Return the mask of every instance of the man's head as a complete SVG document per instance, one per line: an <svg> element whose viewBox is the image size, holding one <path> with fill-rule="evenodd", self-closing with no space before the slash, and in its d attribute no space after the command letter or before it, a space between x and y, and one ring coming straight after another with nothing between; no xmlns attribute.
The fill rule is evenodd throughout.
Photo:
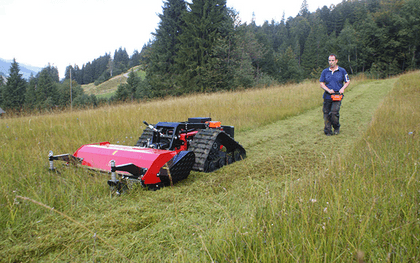
<svg viewBox="0 0 420 263"><path fill-rule="evenodd" d="M328 60L330 68L335 68L337 64L338 60L336 55L334 54L330 54L328 58Z"/></svg>

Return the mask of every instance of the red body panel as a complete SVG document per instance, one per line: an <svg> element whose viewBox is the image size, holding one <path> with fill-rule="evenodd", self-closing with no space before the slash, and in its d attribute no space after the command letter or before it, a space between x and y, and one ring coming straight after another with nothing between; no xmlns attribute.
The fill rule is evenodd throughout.
<svg viewBox="0 0 420 263"><path fill-rule="evenodd" d="M188 150L187 139L195 136L198 132L199 131L192 131L194 132L184 133L180 134L180 137L179 137L184 143L185 144L181 145L179 149L176 150L179 151L184 151Z"/></svg>
<svg viewBox="0 0 420 263"><path fill-rule="evenodd" d="M156 184L161 182L157 175L162 167L177 154L177 151L160 150L156 149L131 146L114 145L107 142L96 144L92 144L84 145L77 150L74 154L75 157L83 158L82 165L109 172L111 171L111 160L115 160L115 165L119 165L131 163L135 164L137 166L148 169L146 173L142 178L145 184Z"/></svg>

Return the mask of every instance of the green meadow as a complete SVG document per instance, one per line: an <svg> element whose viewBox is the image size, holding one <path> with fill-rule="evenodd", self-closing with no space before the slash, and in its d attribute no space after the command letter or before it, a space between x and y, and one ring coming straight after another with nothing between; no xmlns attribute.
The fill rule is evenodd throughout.
<svg viewBox="0 0 420 263"><path fill-rule="evenodd" d="M66 112L0 119L0 259L4 262L420 262L420 71L385 80L371 80L360 77L354 79L345 94L340 113L341 134L329 137L323 135L322 92L318 82L312 82L230 92L196 95ZM235 138L247 151L247 158L211 173L191 172L188 179L154 192L137 185L121 196L112 196L106 183L110 176L70 166L58 165L59 173L48 172L48 153L51 149L55 154L72 153L84 144L105 141L117 144L134 145L145 127L142 122L185 121L190 117L207 117L235 127Z"/></svg>

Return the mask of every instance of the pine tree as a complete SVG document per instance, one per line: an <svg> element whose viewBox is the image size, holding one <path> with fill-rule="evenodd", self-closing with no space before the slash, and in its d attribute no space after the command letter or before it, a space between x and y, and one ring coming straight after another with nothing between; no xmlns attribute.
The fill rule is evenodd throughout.
<svg viewBox="0 0 420 263"><path fill-rule="evenodd" d="M357 68L357 50L358 44L356 32L352 25L347 21L346 21L345 25L338 38L338 44L340 48L339 57L343 59L340 60L340 66L346 68L349 74L353 74Z"/></svg>
<svg viewBox="0 0 420 263"><path fill-rule="evenodd" d="M298 82L302 80L302 71L300 67L293 51L291 47L289 47L285 52L282 57L280 63L280 73L282 81L283 82Z"/></svg>
<svg viewBox="0 0 420 263"><path fill-rule="evenodd" d="M94 82L94 69L91 62L86 63L88 64L82 66L82 71L83 75L82 80L83 78L82 84L88 84Z"/></svg>
<svg viewBox="0 0 420 263"><path fill-rule="evenodd" d="M47 72L50 76L53 82L58 83L59 81L59 75L58 68L50 65L51 64L47 64L49 65L42 70L48 71ZM39 78L39 74L38 72L38 76Z"/></svg>
<svg viewBox="0 0 420 263"><path fill-rule="evenodd" d="M117 90L115 94L115 99L119 101L126 101L128 100L130 95L129 92L129 88L128 88L126 83L121 83L123 84L119 84Z"/></svg>
<svg viewBox="0 0 420 263"><path fill-rule="evenodd" d="M127 81L127 88L129 92L130 99L133 101L135 97L136 91L138 87L141 80L140 79L134 72L133 69L129 74Z"/></svg>
<svg viewBox="0 0 420 263"><path fill-rule="evenodd" d="M163 7L163 13L159 14L160 22L158 28L154 34L155 39L151 46L144 46L141 53L145 63L146 63L146 78L151 86L155 96L163 96L169 93L175 93L175 78L178 71L178 66L175 61L180 45L179 36L182 34L184 26L183 14L186 13L187 8L184 0L168 0Z"/></svg>
<svg viewBox="0 0 420 263"><path fill-rule="evenodd" d="M252 82L246 81L250 76L241 75L235 74L235 78L242 78L247 82L240 81L241 86L248 87L245 83L253 84L257 81L261 71L261 64L263 64L264 54L265 49L264 45L259 42L256 36L254 28L255 24L251 24L250 26L243 26L237 29L236 32L238 38L236 42L236 50L239 54L240 59L239 66L239 71L242 73L248 72L252 76L253 80ZM265 36L260 36L261 39Z"/></svg>
<svg viewBox="0 0 420 263"><path fill-rule="evenodd" d="M131 57L130 58L129 64L129 68L131 68L135 66L140 65L140 52L139 54L138 50L134 50L134 51Z"/></svg>
<svg viewBox="0 0 420 263"><path fill-rule="evenodd" d="M129 63L129 59L128 52L127 54L125 47L123 50L121 46L117 51L116 49L114 53L113 66L113 73L114 75L118 75L128 70Z"/></svg>
<svg viewBox="0 0 420 263"><path fill-rule="evenodd" d="M374 61L379 61L379 56L378 52L380 52L381 45L380 44L380 38L379 38L382 33L378 27L376 23L372 14L368 14L359 24L361 24L358 27L359 29L358 33L360 36L361 45L364 47L360 50L359 63L362 67L363 72L371 68L375 64L375 72L380 71Z"/></svg>
<svg viewBox="0 0 420 263"><path fill-rule="evenodd" d="M30 79L26 92L25 97L25 107L31 110L35 108L37 103L36 92L37 82L37 78L31 76Z"/></svg>
<svg viewBox="0 0 420 263"><path fill-rule="evenodd" d="M401 26L399 33L402 42L404 41L403 47L406 52L406 63L408 69L413 69L417 68L417 64L416 57L419 61L420 42L420 19L419 15L420 11L420 0L408 0L404 2L401 13L402 19L400 20Z"/></svg>
<svg viewBox="0 0 420 263"><path fill-rule="evenodd" d="M66 67L65 74L65 79L70 79L70 74L72 77L72 79L75 79L75 70L72 68L74 67L70 65ZM71 70L71 75L70 73Z"/></svg>
<svg viewBox="0 0 420 263"><path fill-rule="evenodd" d="M78 96L80 96L84 95L84 92L80 85L73 79L72 81L72 85L71 89L70 88L70 81L71 80L67 79L62 83L58 84L56 84L58 95L57 105L61 106L62 107L70 106L71 100L75 100ZM70 90L71 90L71 98L70 95Z"/></svg>
<svg viewBox="0 0 420 263"><path fill-rule="evenodd" d="M9 71L9 77L7 77L7 81L2 90L3 100L3 104L2 104L5 109L13 109L17 110L23 107L25 98L26 86L26 82L20 73L20 69L18 64L14 58Z"/></svg>
<svg viewBox="0 0 420 263"><path fill-rule="evenodd" d="M308 7L307 0L303 0L302 4L301 5L300 12L299 10L299 15L305 17L309 16L310 13Z"/></svg>
<svg viewBox="0 0 420 263"><path fill-rule="evenodd" d="M110 74L108 70L108 65L109 61L111 58L109 54L105 54L105 55L100 57L96 59L92 62L93 81L94 81L96 86L103 82L109 79L110 78Z"/></svg>
<svg viewBox="0 0 420 263"><path fill-rule="evenodd" d="M311 76L305 76L312 78L319 78L319 74L320 75L325 64L326 58L331 52L328 51L328 47L325 40L328 39L327 31L320 19L316 19L312 24L310 32L305 43L304 50L302 57L302 61L301 65L305 72L310 72Z"/></svg>
<svg viewBox="0 0 420 263"><path fill-rule="evenodd" d="M57 89L56 84L53 79L49 72L48 68L44 68L41 72L39 76L37 87L35 92L36 94L37 101L37 105L41 108L45 109L46 108L51 108L58 104L58 99L59 97Z"/></svg>
<svg viewBox="0 0 420 263"><path fill-rule="evenodd" d="M237 54L240 56L237 59L237 66L235 67L234 82L234 87L250 88L250 87L254 86L255 82L255 78L256 70L252 65L252 61L248 53L247 53L243 50Z"/></svg>
<svg viewBox="0 0 420 263"><path fill-rule="evenodd" d="M176 61L179 67L180 71L178 82L187 92L208 91L212 91L227 88L228 83L223 83L224 76L227 72L218 63L219 58L216 53L216 48L222 46L229 47L229 44L222 43L228 40L233 28L233 21L229 14L229 10L227 9L225 0L196 0L189 4L190 11L184 15L185 26L180 37L180 49L178 53Z"/></svg>
<svg viewBox="0 0 420 263"><path fill-rule="evenodd" d="M79 85L83 84L83 75L82 71L77 64L73 66L68 66L66 69L65 79L69 79L70 77L70 69L72 70L71 73L72 73L71 75L72 79L76 81Z"/></svg>
<svg viewBox="0 0 420 263"><path fill-rule="evenodd" d="M297 17L287 22L287 26L289 27L289 36L290 34L289 42L289 46L291 46L295 54L297 54L298 62L300 66L301 62L301 57L303 53L306 40L310 32L311 28L310 23L306 17L301 16L297 16Z"/></svg>
<svg viewBox="0 0 420 263"><path fill-rule="evenodd" d="M278 44L274 44L277 42L277 39L275 30L276 26L273 20L269 25L268 21L265 21L261 28L255 33L255 36L258 41L258 48L259 58L254 65L257 69L258 72L264 72L267 76L267 74L273 77L276 75L277 69L275 62L275 50L274 46L276 45L278 49ZM256 75L259 76L260 74Z"/></svg>
<svg viewBox="0 0 420 263"><path fill-rule="evenodd" d="M0 72L0 106L2 106L3 97L2 92L3 94L3 90L4 80L2 74Z"/></svg>

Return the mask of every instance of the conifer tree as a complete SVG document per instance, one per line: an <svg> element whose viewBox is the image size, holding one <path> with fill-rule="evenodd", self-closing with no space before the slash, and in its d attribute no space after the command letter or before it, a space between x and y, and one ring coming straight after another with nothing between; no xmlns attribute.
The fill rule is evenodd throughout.
<svg viewBox="0 0 420 263"><path fill-rule="evenodd" d="M47 64L49 65L42 70L48 71L47 72L50 76L53 82L58 83L59 81L59 75L58 68L50 65L51 64Z"/></svg>
<svg viewBox="0 0 420 263"><path fill-rule="evenodd" d="M130 56L129 64L129 68L131 68L140 64L140 52L139 54L138 50L134 50L134 51L131 57Z"/></svg>
<svg viewBox="0 0 420 263"><path fill-rule="evenodd" d="M311 26L311 30L309 34L305 43L304 50L302 57L302 62L301 64L304 71L308 73L307 77L314 78L318 78L324 67L325 69L326 57L333 52L328 50L327 40L328 38L327 31L324 25L320 19L316 18Z"/></svg>
<svg viewBox="0 0 420 263"><path fill-rule="evenodd" d="M368 68L369 70L379 55L376 49L380 48L379 35L381 34L381 30L378 27L374 19L373 14L368 14L363 20L359 22L359 33L361 40L361 45L363 45L363 49L360 50L359 60L362 67L362 72L366 71Z"/></svg>
<svg viewBox="0 0 420 263"><path fill-rule="evenodd" d="M338 41L340 49L339 53L340 61L340 66L345 67L350 74L354 74L357 67L357 50L358 44L356 32L352 25L348 21L347 20L343 29L339 34Z"/></svg>
<svg viewBox="0 0 420 263"><path fill-rule="evenodd" d="M402 46L406 53L406 63L408 69L415 69L418 64L420 59L419 55L420 47L420 15L419 17L420 9L420 0L408 0L404 2L402 8L401 17L400 21L396 22L400 25L399 35L403 43Z"/></svg>
<svg viewBox="0 0 420 263"><path fill-rule="evenodd" d="M83 73L81 69L80 69L78 65L70 66L71 70L72 68L72 79L76 81L79 85L83 84ZM66 69L66 72L67 74L65 78L68 79L70 78L70 75L68 69Z"/></svg>
<svg viewBox="0 0 420 263"><path fill-rule="evenodd" d="M253 27L256 24L252 23L254 24L250 26L242 26L236 30L236 35L239 37L236 41L236 50L239 54L240 59L238 65L237 73L235 75L235 79L239 79L240 86L245 87L249 87L257 81L260 74L260 67L263 62L264 51L266 50L264 46L257 38ZM246 72L252 76L242 75ZM253 78L252 82L249 81L249 77ZM260 38L264 38L264 36L260 35ZM241 82L240 79L244 79Z"/></svg>
<svg viewBox="0 0 420 263"><path fill-rule="evenodd" d="M299 65L301 65L303 50L304 52L304 46L311 29L310 23L307 17L300 16L296 16L298 17L291 19L286 22L286 27L288 28L289 34L289 39L287 47L291 46L293 51L297 56L297 57Z"/></svg>
<svg viewBox="0 0 420 263"><path fill-rule="evenodd" d="M309 16L310 13L308 7L307 0L303 0L302 4L301 5L300 12L299 10L299 15L305 17Z"/></svg>
<svg viewBox="0 0 420 263"><path fill-rule="evenodd" d="M230 47L226 42L233 29L233 22L226 5L226 0L196 0L189 4L190 11L184 15L185 25L180 40L180 49L178 53L176 61L180 70L178 81L188 92L207 91L212 91L227 88L228 83L222 81L228 72L218 64L220 58L216 55L221 51L217 49L223 46Z"/></svg>
<svg viewBox="0 0 420 263"><path fill-rule="evenodd" d="M183 33L184 23L183 16L187 9L186 4L184 0L169 0L164 3L163 9L163 13L158 15L161 20L155 33L153 34L155 38L153 44L149 47L145 46L142 50L142 53L147 65L146 70L146 78L150 84L153 91L153 96L163 96L169 93L176 93L175 77L179 70L178 66L175 61L180 45L179 37Z"/></svg>
<svg viewBox="0 0 420 263"><path fill-rule="evenodd" d="M36 94L37 80L35 77L31 76L30 81L29 81L25 96L25 107L29 109L33 109L36 107L37 101Z"/></svg>
<svg viewBox="0 0 420 263"><path fill-rule="evenodd" d="M128 100L130 95L129 92L129 88L128 88L126 83L121 83L123 84L119 84L117 90L115 94L115 99L119 101L126 101Z"/></svg>
<svg viewBox="0 0 420 263"><path fill-rule="evenodd" d="M41 108L45 109L46 108L51 108L56 105L57 105L59 96L58 93L57 89L56 84L53 79L49 72L48 68L44 68L41 72L39 76L37 87L35 92L36 94L37 101L37 105Z"/></svg>
<svg viewBox="0 0 420 263"><path fill-rule="evenodd" d="M15 109L15 110L19 109L23 106L25 98L26 86L26 82L23 78L21 73L20 75L20 68L18 64L14 58L9 71L9 76L7 78L6 84L2 90L3 103L3 107L7 109Z"/></svg>
<svg viewBox="0 0 420 263"><path fill-rule="evenodd" d="M100 57L96 59L92 62L93 72L93 81L95 82L95 86L109 79L110 78L110 74L108 70L108 64L111 57L109 54L105 54L105 55Z"/></svg>
<svg viewBox="0 0 420 263"><path fill-rule="evenodd" d="M113 66L113 73L114 75L118 75L128 70L129 63L129 59L128 52L127 54L125 47L123 50L121 46L117 51L116 49L114 53Z"/></svg>
<svg viewBox="0 0 420 263"><path fill-rule="evenodd" d="M83 75L82 80L83 78L82 84L88 84L94 82L94 69L91 62L89 62L85 65L83 65L82 70Z"/></svg>
<svg viewBox="0 0 420 263"><path fill-rule="evenodd" d="M293 51L291 47L289 47L285 52L282 57L280 63L280 73L282 81L283 82L298 82L302 80L302 71L300 67Z"/></svg>
<svg viewBox="0 0 420 263"><path fill-rule="evenodd" d="M66 67L65 74L65 79L70 79L70 74L73 80L74 78L75 80L75 69L74 71L73 66L70 65ZM71 70L71 75L70 73Z"/></svg>
<svg viewBox="0 0 420 263"><path fill-rule="evenodd" d="M3 77L0 73L0 106L2 106L3 97L2 93L4 81Z"/></svg>

